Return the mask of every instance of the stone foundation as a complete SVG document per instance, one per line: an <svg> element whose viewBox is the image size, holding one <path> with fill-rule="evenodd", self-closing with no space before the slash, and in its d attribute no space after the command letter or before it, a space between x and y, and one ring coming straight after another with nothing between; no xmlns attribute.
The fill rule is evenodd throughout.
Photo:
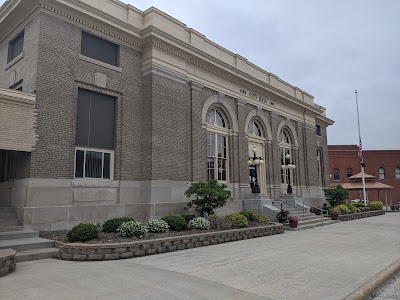
<svg viewBox="0 0 400 300"><path fill-rule="evenodd" d="M78 261L92 261L111 260L132 258L187 249L212 245L240 240L278 234L284 233L284 229L282 224L272 223L269 225L258 227L229 230L225 231L211 232L167 238L139 241L126 243L106 244L80 244L76 243L72 244L57 242L59 249L59 253L56 253L55 257L63 260Z"/></svg>
<svg viewBox="0 0 400 300"><path fill-rule="evenodd" d="M15 271L16 266L15 259L16 251L11 249L0 249L0 277L6 276L7 275Z"/></svg>

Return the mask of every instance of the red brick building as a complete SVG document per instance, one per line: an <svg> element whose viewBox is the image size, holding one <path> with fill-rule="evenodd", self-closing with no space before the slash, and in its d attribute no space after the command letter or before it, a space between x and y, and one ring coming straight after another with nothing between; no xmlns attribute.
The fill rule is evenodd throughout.
<svg viewBox="0 0 400 300"><path fill-rule="evenodd" d="M390 191L388 200L389 202L391 197L391 205L396 205L400 200L400 150L364 150L363 152L365 167L365 173L375 176L375 181L394 187ZM328 147L330 178L331 187L348 182L347 178L361 172L360 162L358 156L358 149L357 145L330 145ZM378 200L378 191L368 191L367 197L369 201L373 201ZM352 199L362 199L362 193L353 190L350 194ZM381 191L379 196L381 201L385 203L385 195L383 191Z"/></svg>

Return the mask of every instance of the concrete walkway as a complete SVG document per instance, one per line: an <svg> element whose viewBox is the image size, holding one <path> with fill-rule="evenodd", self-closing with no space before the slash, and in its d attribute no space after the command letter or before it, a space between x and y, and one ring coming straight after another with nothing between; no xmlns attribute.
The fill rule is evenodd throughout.
<svg viewBox="0 0 400 300"><path fill-rule="evenodd" d="M44 260L17 264L17 270L12 274L0 279L0 299L170 299L342 299L393 262L400 258L400 214L388 214L387 215L340 223L299 232L287 232L281 235L253 239L153 256L118 261L98 262L71 262L55 260Z"/></svg>

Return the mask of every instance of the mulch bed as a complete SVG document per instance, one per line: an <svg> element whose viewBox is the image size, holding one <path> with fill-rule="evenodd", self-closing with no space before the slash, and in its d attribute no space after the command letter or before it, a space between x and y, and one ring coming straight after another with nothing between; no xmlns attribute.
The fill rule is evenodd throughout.
<svg viewBox="0 0 400 300"><path fill-rule="evenodd" d="M86 242L84 243L91 244L100 244L117 243L134 242L132 241L148 240L172 237L189 235L203 233L219 231L223 231L223 229L219 229L201 230L189 229L191 230L179 231L181 232L174 231L170 231L166 233L149 233L143 238L133 237L135 236L127 237L123 237L118 233L111 233L99 232L99 238L95 239ZM38 235L42 238L68 243L67 234L68 230L62 230L60 231L40 231ZM270 223L249 222L247 228L263 226L267 225Z"/></svg>

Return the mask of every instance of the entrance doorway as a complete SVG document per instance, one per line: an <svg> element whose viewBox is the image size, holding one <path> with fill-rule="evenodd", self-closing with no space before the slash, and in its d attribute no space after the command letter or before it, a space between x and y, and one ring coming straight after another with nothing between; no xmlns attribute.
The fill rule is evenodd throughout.
<svg viewBox="0 0 400 300"><path fill-rule="evenodd" d="M262 164L260 164L253 166L249 166L249 179L251 188L253 188L253 185L255 181L255 168L256 168L259 187L260 187L260 194L264 196L268 195L267 194L266 173L266 163ZM261 156L261 158L265 161L266 161L266 157L265 152L266 154L264 143L256 141L251 141L249 140L248 156L252 158L254 154L252 151L253 148L256 148L257 150L256 156Z"/></svg>

